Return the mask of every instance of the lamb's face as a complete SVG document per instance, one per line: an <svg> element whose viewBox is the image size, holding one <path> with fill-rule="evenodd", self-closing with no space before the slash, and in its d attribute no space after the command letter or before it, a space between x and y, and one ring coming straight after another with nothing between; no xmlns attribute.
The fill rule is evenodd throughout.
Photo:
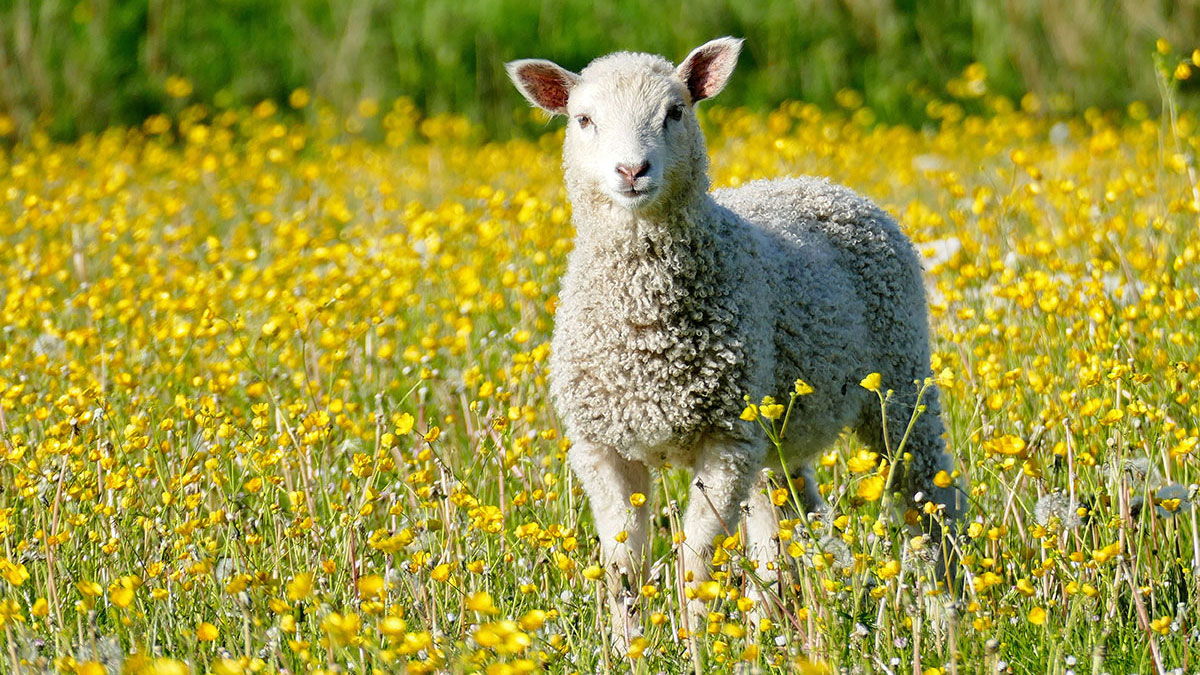
<svg viewBox="0 0 1200 675"><path fill-rule="evenodd" d="M575 180L585 183L593 192L607 196L615 205L634 210L652 204L664 191L665 183L679 175L679 168L686 167L699 140L699 130L686 90L670 65L663 59L646 55L618 54L595 62L582 72L579 84L572 91L567 104L568 120L564 150L564 164Z"/></svg>
<svg viewBox="0 0 1200 675"><path fill-rule="evenodd" d="M703 160L703 142L693 105L718 93L732 72L742 41L724 37L696 49L677 69L662 57L624 52L599 58L577 75L547 61L527 60L510 63L507 68L515 84L533 104L552 113L568 116L563 162L570 182L592 194L607 198L615 206L637 212L651 206L680 182L691 179L696 162Z"/></svg>

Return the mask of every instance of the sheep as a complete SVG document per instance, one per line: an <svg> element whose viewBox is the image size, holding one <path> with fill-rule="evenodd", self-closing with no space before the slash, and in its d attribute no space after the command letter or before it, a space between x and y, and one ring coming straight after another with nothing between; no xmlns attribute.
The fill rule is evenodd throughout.
<svg viewBox="0 0 1200 675"><path fill-rule="evenodd" d="M709 193L707 151L694 106L722 91L736 64L743 40L725 37L695 48L677 68L657 54L619 52L598 58L577 74L546 60L526 59L506 64L511 80L531 105L568 118L561 162L577 235L561 285L550 354L550 394L572 444L567 459L589 499L601 547L615 633L628 639L630 619L620 588L637 588L647 575L648 509L631 506L630 496L651 490L651 470L668 465L692 468L694 478L683 518L682 577L692 588L708 579L714 540L737 529L740 509L745 509L748 552L762 574L778 552L778 527L766 476L794 476L805 510L821 514L827 509L812 473L811 461L849 428L881 455L898 446L917 402L918 388L930 375L929 331L921 265L910 241L889 215L853 191L813 176L762 181ZM907 509L931 502L942 512L924 527L952 522L957 510L954 490L938 472L954 470L945 448L938 392L927 388L892 487L903 492ZM810 384L813 393L797 398L783 445L784 463L754 422L742 420L744 396L770 394L785 399L798 378ZM878 399L859 382L874 371L894 393L887 404L887 441Z"/></svg>

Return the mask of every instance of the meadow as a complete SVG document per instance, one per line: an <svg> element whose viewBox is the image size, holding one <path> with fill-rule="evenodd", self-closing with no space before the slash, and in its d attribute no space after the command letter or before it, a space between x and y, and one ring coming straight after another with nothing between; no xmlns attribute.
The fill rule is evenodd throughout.
<svg viewBox="0 0 1200 675"><path fill-rule="evenodd" d="M597 544L585 501L564 460L568 446L547 397L546 366L557 284L573 234L559 168L560 125L532 117L542 137L490 142L466 117L422 115L411 101L362 99L346 116L324 107L306 90L244 110L189 104L190 82L172 81L179 112L57 143L42 129L0 152L0 541L0 664L13 673L534 672L1070 673L1195 672L1200 658L1200 535L1195 508L1200 437L1198 116L1173 104L1174 87L1200 59L1162 44L1162 100L1064 117L1036 94L1013 99L989 93L986 69L972 66L956 78L958 94L930 102L920 126L880 125L857 91L838 91L836 108L791 102L766 112L716 105L703 111L716 186L803 172L828 176L864 192L894 215L926 255L934 344L931 373L941 388L958 481L970 502L961 519L960 598L954 609L919 567L902 564L920 546L881 489L882 460L848 437L821 458L817 477L834 510L827 522L784 520L780 535L796 568L785 616L751 626L739 536L727 537L716 553L717 581L701 587L709 624L684 639L671 547L687 476L668 470L632 506L651 510L656 532L654 576L636 591L643 632L625 660L610 653ZM779 415L764 405L758 419L775 433Z"/></svg>

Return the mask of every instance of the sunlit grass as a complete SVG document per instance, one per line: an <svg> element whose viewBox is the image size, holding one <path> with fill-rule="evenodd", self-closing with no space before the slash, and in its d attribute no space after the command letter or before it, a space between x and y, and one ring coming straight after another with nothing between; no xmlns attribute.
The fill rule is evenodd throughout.
<svg viewBox="0 0 1200 675"><path fill-rule="evenodd" d="M554 131L541 140L482 145L463 119L419 117L409 104L359 106L359 117L295 124L268 103L244 113L189 110L62 146L37 137L0 157L0 314L0 621L5 669L132 672L426 671L681 672L747 663L784 672L848 668L853 672L1147 671L1156 658L1167 668L1194 669L1196 641L1198 377L1197 205L1192 162L1200 143L1194 114L1178 115L1173 129L1137 105L1126 113L1047 118L1036 99L990 101L986 118L943 103L925 129L877 126L849 95L842 113L792 103L766 114L716 107L706 115L716 185L802 172L829 176L869 195L895 215L928 256L934 355L959 480L971 501L962 518L961 601L956 612L933 611L948 599L902 561L922 545L883 504L880 460L849 438L821 458L818 476L834 510L831 525L782 522L786 554L801 563L785 616L753 629L741 574L721 574L701 591L714 611L694 654L687 653L670 544L684 479L668 471L641 505L655 514L654 576L638 592L644 638L633 642L633 663L606 654L598 551L585 502L564 461L567 445L546 396L546 362L557 284L572 239ZM716 562L731 571L743 566L736 536L719 549Z"/></svg>

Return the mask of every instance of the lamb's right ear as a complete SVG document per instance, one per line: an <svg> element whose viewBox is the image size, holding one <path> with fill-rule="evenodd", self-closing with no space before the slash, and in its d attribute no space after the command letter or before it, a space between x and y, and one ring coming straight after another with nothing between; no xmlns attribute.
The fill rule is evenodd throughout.
<svg viewBox="0 0 1200 675"><path fill-rule="evenodd" d="M506 68L510 78L516 87L530 103L552 114L566 114L570 90L579 82L579 76L547 60L533 59L524 59L507 63Z"/></svg>

